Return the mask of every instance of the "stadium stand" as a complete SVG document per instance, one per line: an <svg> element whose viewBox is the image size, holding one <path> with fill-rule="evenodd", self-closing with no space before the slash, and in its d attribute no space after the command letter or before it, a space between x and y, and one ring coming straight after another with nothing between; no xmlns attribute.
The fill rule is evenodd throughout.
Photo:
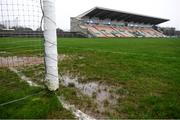
<svg viewBox="0 0 180 120"><path fill-rule="evenodd" d="M164 19L160 18L136 14L124 12L110 9L98 7L96 7L76 17L72 17L71 20L71 32L80 32L87 35L89 37L100 37L105 38L105 37L109 38L120 37L167 37L161 32L163 31L155 30L154 27L161 23L168 21L170 21L168 19Z"/></svg>

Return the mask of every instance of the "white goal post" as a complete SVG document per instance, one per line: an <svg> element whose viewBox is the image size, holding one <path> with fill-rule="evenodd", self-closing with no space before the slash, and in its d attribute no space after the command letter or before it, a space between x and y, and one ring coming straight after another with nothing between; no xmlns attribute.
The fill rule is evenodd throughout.
<svg viewBox="0 0 180 120"><path fill-rule="evenodd" d="M44 24L44 41L45 63L46 72L45 79L46 85L50 91L54 91L58 89L59 87L58 69L58 60L57 43L56 26L55 6L55 0L43 0L43 6Z"/></svg>
<svg viewBox="0 0 180 120"><path fill-rule="evenodd" d="M17 40L18 46L17 48L24 48L21 50L17 51L17 54L12 53L13 56L9 55L9 52L2 54L6 54L7 58L4 60L5 59L0 59L0 66L3 66L2 60L8 63L6 66L10 66L11 63L13 64L11 66L21 66L23 67L33 65L40 65L44 64L45 68L45 77L43 78L39 78L39 80L41 79L45 79L44 83L50 91L54 91L58 89L59 88L58 69L58 61L57 42L56 27L55 4L55 0L0 0L0 37L16 37L21 38ZM33 40L32 44L30 43L24 45L24 41L29 41L25 38L29 38L29 40ZM16 39L11 42L15 45L16 45ZM33 71L38 73L43 74L42 71ZM44 41L42 42L41 43L41 39L44 35ZM23 42L22 46L20 46L19 42ZM11 61L10 63L9 61L9 57ZM43 53L43 49L44 51L44 56ZM33 53L34 54L29 54L29 53ZM41 48L44 47L44 49ZM14 48L11 49L14 50ZM44 63L43 61L44 58Z"/></svg>

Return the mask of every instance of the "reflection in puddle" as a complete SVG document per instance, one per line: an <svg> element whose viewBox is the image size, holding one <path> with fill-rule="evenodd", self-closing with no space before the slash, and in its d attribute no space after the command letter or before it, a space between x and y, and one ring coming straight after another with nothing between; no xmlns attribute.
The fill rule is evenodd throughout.
<svg viewBox="0 0 180 120"><path fill-rule="evenodd" d="M78 78L73 78L73 79L70 77L66 75L62 76L61 81L60 79L61 84L65 86L69 86L74 87L78 89L84 94L95 99L95 100L99 106L98 105L98 110L103 111L104 111L104 104L115 105L117 102L117 98L115 94L111 92L110 92L112 88L109 87L109 86L102 84L101 84L97 82L84 83L80 83L78 82Z"/></svg>

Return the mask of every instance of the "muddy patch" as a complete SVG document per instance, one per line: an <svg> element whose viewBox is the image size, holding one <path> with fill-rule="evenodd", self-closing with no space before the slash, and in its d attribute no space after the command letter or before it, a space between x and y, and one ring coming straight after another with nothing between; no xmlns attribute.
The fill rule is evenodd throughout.
<svg viewBox="0 0 180 120"><path fill-rule="evenodd" d="M5 51L0 51L0 54L7 54L7 52Z"/></svg>
<svg viewBox="0 0 180 120"><path fill-rule="evenodd" d="M63 75L62 77L61 75L60 83L65 86L70 87L74 87L80 90L83 94L93 98L98 105L98 108L97 109L101 112L105 112L108 105L109 106L113 106L117 104L117 100L118 98L116 94L112 92L113 87L105 85L106 84L101 84L98 82L82 83L78 82L78 78L72 78L67 75Z"/></svg>
<svg viewBox="0 0 180 120"><path fill-rule="evenodd" d="M39 57L22 57L12 56L10 57L0 57L0 67L18 67L25 66L34 65L38 65L43 63L43 58Z"/></svg>
<svg viewBox="0 0 180 120"><path fill-rule="evenodd" d="M42 57L23 57L15 56L12 56L8 57L0 57L0 67L19 67L28 66L35 65L39 65L44 63L44 58ZM68 56L63 54L62 54L58 56L58 60L61 61L68 58Z"/></svg>

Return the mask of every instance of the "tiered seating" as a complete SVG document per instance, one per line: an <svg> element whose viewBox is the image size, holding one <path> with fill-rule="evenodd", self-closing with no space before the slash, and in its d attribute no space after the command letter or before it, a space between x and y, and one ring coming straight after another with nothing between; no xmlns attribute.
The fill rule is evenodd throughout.
<svg viewBox="0 0 180 120"><path fill-rule="evenodd" d="M143 37L152 37L152 35L148 32L148 28L139 28L139 30L143 35Z"/></svg>
<svg viewBox="0 0 180 120"><path fill-rule="evenodd" d="M135 37L124 27L111 27L118 33L116 35L119 37Z"/></svg>
<svg viewBox="0 0 180 120"><path fill-rule="evenodd" d="M143 28L127 27L112 26L104 25L87 25L82 27L84 28L86 27L90 33L94 35L96 37L164 37L166 36L161 33L157 31L152 28Z"/></svg>
<svg viewBox="0 0 180 120"><path fill-rule="evenodd" d="M113 30L112 34L113 34L117 37L126 37L126 34L125 36L124 31L118 29L118 27L111 26L113 27L111 27Z"/></svg>
<svg viewBox="0 0 180 120"><path fill-rule="evenodd" d="M116 37L112 34L113 30L111 27L107 26L101 26L97 25L93 27L95 28L99 31L103 33L106 37Z"/></svg>
<svg viewBox="0 0 180 120"><path fill-rule="evenodd" d="M155 33L157 37L167 37L162 33L157 31L152 28L150 28L154 33L154 35Z"/></svg>
<svg viewBox="0 0 180 120"><path fill-rule="evenodd" d="M128 27L121 27L122 31L123 29L126 35L127 33L127 37L135 37L132 33L132 29L131 29Z"/></svg>
<svg viewBox="0 0 180 120"><path fill-rule="evenodd" d="M154 33L153 32L150 28L144 28L142 29L146 35L146 37L155 37Z"/></svg>
<svg viewBox="0 0 180 120"><path fill-rule="evenodd" d="M161 33L157 31L152 28L143 28L143 30L146 34L146 37L164 37L166 36Z"/></svg>
<svg viewBox="0 0 180 120"><path fill-rule="evenodd" d="M86 25L87 28L89 32L95 36L96 37L105 37L107 36L95 28L93 27L95 26Z"/></svg>

